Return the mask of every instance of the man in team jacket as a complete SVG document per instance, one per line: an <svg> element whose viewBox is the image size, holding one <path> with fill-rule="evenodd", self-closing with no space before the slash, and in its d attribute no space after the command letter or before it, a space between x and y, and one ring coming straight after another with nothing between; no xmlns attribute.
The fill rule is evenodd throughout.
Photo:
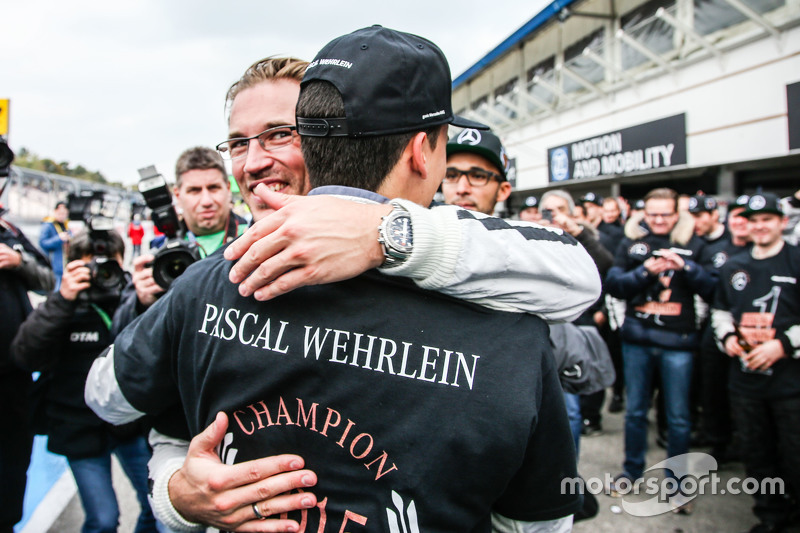
<svg viewBox="0 0 800 533"><path fill-rule="evenodd" d="M315 489L318 505L299 516L312 530L330 522L334 529L449 531L489 531L493 512L498 519L563 526L579 505L579 497L561 493L561 480L575 476L575 459L543 320L529 315L497 313L370 272L346 282L301 288L266 303L243 297L226 282L232 264L219 255L191 266L166 295L119 337L112 353L116 382L136 411L160 413L184 405L191 434L198 434L223 410L231 421L221 454L226 462L236 463L283 452L299 453L320 479ZM388 268L402 266L412 239L407 209L390 198L405 198L427 206L444 175L446 126L481 127L451 114L449 70L441 52L427 40L374 26L333 41L308 68L297 107L297 126L314 194L332 194L388 206L382 234ZM507 226L504 231L577 245L572 238L543 228ZM490 339L479 331L509 332ZM252 513L261 518L255 495ZM485 217L469 216L477 225Z"/></svg>
<svg viewBox="0 0 800 533"><path fill-rule="evenodd" d="M782 240L782 232L787 223L777 196L770 193L752 195L741 216L747 217L753 245L749 252L735 255L722 268L715 301L712 310L712 324L720 348L733 358L729 382L732 411L742 438L742 453L748 475L760 481L769 478L781 478L785 484L784 494L770 494L762 487L756 494L754 512L761 522L751 529L751 533L765 533L782 531L798 508L796 499L800 491L800 457L797 452L800 441L800 285L800 249Z"/></svg>
<svg viewBox="0 0 800 533"><path fill-rule="evenodd" d="M647 445L647 415L651 400L652 382L657 367L660 371L667 412L668 434L667 457L674 457L688 452L691 426L690 420L689 395L694 355L699 343L694 304L695 294L709 300L716 279L697 263L704 244L694 234L690 215L678 215L677 193L671 189L661 188L650 191L645 198L644 227L636 226L637 235L628 234L618 249L614 266L609 270L605 287L610 295L627 301L626 316L621 332L627 404L625 424L625 457L622 476L634 481L643 475Z"/></svg>

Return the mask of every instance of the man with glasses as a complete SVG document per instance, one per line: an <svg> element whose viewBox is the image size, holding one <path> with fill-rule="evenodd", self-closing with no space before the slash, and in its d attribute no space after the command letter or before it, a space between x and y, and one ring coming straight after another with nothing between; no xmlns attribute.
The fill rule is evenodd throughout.
<svg viewBox="0 0 800 533"><path fill-rule="evenodd" d="M243 295L265 300L303 285L346 279L384 262L385 250L376 237L386 206L354 203L329 196L304 197L310 188L295 126L295 107L299 92L299 82L308 63L293 58L269 58L253 64L230 89L226 99L229 106L229 139L217 146L223 156L231 159L231 171L256 222L244 235L225 250L227 259L238 259L229 276ZM430 210L406 201L414 233L414 249L405 262L393 266L388 273L413 279L417 285L500 309L528 311L548 320L570 320L579 314L599 294L595 265L581 247L554 239L529 239L510 225L507 232L488 231L481 218L463 218L455 207L441 206ZM254 465L224 465L214 451L226 430L216 426L195 437L186 462L186 444L157 435L154 448L156 468L150 467L154 479L155 513L176 529L198 527L185 521L176 508L188 518L227 529L255 520L251 503L266 489L279 493L294 487L303 487L302 458L282 456L262 459ZM261 505L274 513L303 507L301 499L314 497L308 492L272 501L263 497ZM246 500L251 490L253 497L239 505L225 495L230 490ZM226 481L212 489L206 482L211 474ZM259 480L251 478L252 468L260 469ZM216 502L226 500L231 506L221 510ZM283 476L270 476L286 470L298 470Z"/></svg>
<svg viewBox="0 0 800 533"><path fill-rule="evenodd" d="M388 165L385 170L370 169L372 173L370 178L376 175L381 176L380 172L391 172L387 176L387 188L381 188L380 192L395 196L409 195L409 198L414 199L423 203L428 203L438 185L444 170L444 152L441 141L437 150L435 147L435 141L427 140L427 135L433 135L434 133L438 136L446 131L443 125L454 120L450 111L449 96L449 75L447 79L435 80L438 82L434 86L438 88L436 92L437 97L435 105L431 104L430 108L436 110L442 109L442 111L432 112L428 114L422 113L408 114L415 117L411 123L405 123L396 114L381 116L372 120L367 120L370 124L377 123L381 126L370 126L370 128L379 128L374 131L367 132L385 137L387 136L381 132L380 127L390 127L395 123L399 124L399 131L406 132L412 132L416 129L418 125L424 129L432 128L429 134L427 131L412 135L413 140L406 144L406 149L401 151L402 153L393 152L395 157L401 157L396 166ZM384 229L381 237L384 245L382 253L379 249L378 257L378 265L383 264L386 269L393 269L402 268L406 263L410 264L413 260L413 256L409 257L408 252L403 256L403 251L398 248L399 243L395 241L392 248L386 241L389 230L395 230L399 227L392 225L392 222L401 222L400 227L408 227L410 217L406 214L417 209L421 209L419 206L415 207L409 202L395 199L391 204L372 204L384 207L378 208L384 212L384 217L391 212L392 216L387 216L383 224ZM239 131L240 135L234 135L234 137L250 137L258 133L257 123L261 122L262 129L264 114L257 112L238 116L241 108L237 107L239 102L246 101L253 101L258 100L260 96L272 96L263 98L262 102L267 109L275 100L278 94L266 95L269 91L262 85L257 84L252 87L244 89L236 96L231 111L230 127L232 131ZM261 173L259 170L259 164L272 159L285 156L285 150L277 150L269 152L254 150L255 144L252 138L249 142L248 152L243 162L238 165L234 164L234 173L237 177L240 183L240 188L243 185L250 185L247 187L250 192L255 192L255 188L276 175L274 171L270 173ZM320 295L328 291L335 290L335 287L318 288L320 289L307 290L300 294L293 294L287 295L288 299L281 300L281 304L288 306L281 309L280 314L287 317L286 313L293 313L301 309L292 310L294 301L302 302L302 312L306 313L310 316L316 313L322 313L326 315L326 320L347 320L354 315L346 312L340 313L332 313L328 305L320 306L313 306L310 301L303 298L303 294L307 293L310 294ZM529 226L522 228L508 227L508 235L507 239L516 242L522 241L526 242L534 237L528 234L542 233L541 241L546 241L542 248L547 248L552 245L546 243L562 243L557 246L566 246L573 250L579 249L574 241L570 238L563 235L559 232L553 232L540 228ZM199 284L196 274L212 269L216 269L219 258L212 258L205 262L195 265L191 267L193 275L188 277L184 276L176 282L178 286L169 293L166 298L161 300L152 311L157 313L164 310L168 306L177 299L193 294L197 294L196 291L180 291L181 287L185 288L187 284ZM351 157L348 161L353 163L355 167L343 173L341 168L335 168L338 151L333 150L330 163L327 158L318 157L314 160L317 164L317 171L315 175L321 178L328 171L336 174L337 170L341 174L348 176L348 182L359 179L361 174L358 164L362 159L362 154L355 158ZM410 509L407 515L402 508L397 507L400 514L399 519L404 524L408 521L412 520L416 523L416 517L419 516L422 521L429 521L429 513L425 511L439 497L434 489L430 489L430 485L426 484L425 486L420 486L418 490L422 491L426 489L430 492L435 495L431 500L422 497L416 501L416 508L419 515ZM240 519L243 518L252 520L256 518L264 518L263 514L269 512L273 512L275 508L257 507L256 504L260 504L266 491L262 489L258 491L254 491L248 504L239 509ZM136 344L130 343L131 339L137 337L135 331L131 331L121 337L120 341L108 358L111 362L104 362L113 366L115 364L112 358L119 357L119 362L124 361L123 354L127 353L129 355L143 347ZM304 126L307 132L304 134L315 138L315 133L320 130L314 129L317 127L331 128L336 127L335 123L342 123L346 119L336 119L312 118L307 120ZM177 320L159 321L157 315L151 314L152 312L145 315L142 322L138 322L136 328L148 330L149 323L159 324L159 327L171 329L173 325L184 322ZM324 55L315 65L319 65L317 70L325 70L330 71L331 66L348 68L347 65L354 65L352 61L328 59ZM341 509L334 506L340 504L334 499L329 501L326 499L320 502L319 506L322 511L323 519L327 511L327 517L335 516L340 519ZM246 378L246 374L241 374L240 378L237 378L230 382L226 379L215 381L215 387L221 386L230 392L245 392L237 386ZM488 525L488 508L484 508L482 503L475 508L471 506L462 507L463 510L468 508L473 517L477 517L481 520L480 524L482 528ZM552 509L540 515L536 515L532 513L526 514L528 520L545 519L550 515L555 516L563 516L563 513L568 513L570 504L568 504L558 508L558 510ZM239 453L239 457L248 457L243 452L244 448L239 448L243 444L246 446L245 440L237 439L236 450L230 448L230 442L226 441L224 448L221 452L228 459L233 460L233 453ZM386 481L391 481L398 476L390 476L389 472L393 472L396 469L390 465L381 463L378 467L373 465L373 468L381 468L380 474L376 480L381 480L382 485L384 476ZM187 342L199 341L203 342L208 339L208 332L196 331L190 334L187 330L187 335L181 335L182 339ZM390 305L384 306L380 306L381 313L385 313L390 317L395 313L405 313L406 309L405 305ZM366 297L372 293L361 291L353 291L348 294L348 297L342 300L343 304L350 301L357 302L357 299ZM344 520L356 521L363 525L366 523L366 516L362 516L350 511L344 511ZM375 516L369 520L377 521L389 514L389 524L393 521L394 514L388 513L386 509L378 509L369 516ZM466 490L461 490L464 486L459 483L450 484L443 492L449 494L453 493L453 486L457 486L456 492L458 492L462 495L470 495L474 491ZM259 308L258 314L262 317L256 320L267 320L272 313L268 309L277 309L277 303L268 306ZM393 324L401 329L395 331L396 334L401 334L409 327L404 323L416 314L408 313L402 321L392 322ZM411 52L419 54L429 54L424 50L435 50L439 58L443 61L445 61L436 48L430 45L430 47L423 45L418 48L411 49ZM577 268L585 274L590 274L583 267L585 262L584 259L589 259L581 249L575 258L581 265ZM213 290L219 290L227 292L230 297L234 296L226 286L225 284L208 284L203 285ZM404 76L376 76L376 81L383 83L391 83L383 80L403 80L408 78ZM450 208L442 209L447 211L453 221L461 220L462 211ZM547 417L542 413L537 425L537 435L541 434L545 426L547 426ZM507 506L504 510L510 513L517 514L517 510L521 505L516 502L509 501ZM320 476L320 484L334 482L339 476L335 475L329 474ZM539 509L545 509L549 504L546 497L542 496L541 498L533 498L538 502L534 505ZM197 309L192 306L178 305L176 309L181 309L181 312L202 312L202 308ZM481 224L482 216L480 219L476 218L470 218L468 224L473 224L474 227L481 227L485 233L489 230ZM148 374L148 379L157 380L169 380L170 375L165 375L158 373ZM210 406L206 404L202 407L194 402L187 402L186 405L189 411L193 412L197 409L204 409ZM194 350L190 350L182 353L185 361L194 360L199 364L204 359L200 356L195 360L190 356L186 359L187 354L200 353ZM204 390L202 404L207 400L214 402L215 392L208 390ZM383 387L363 387L362 393L381 393ZM303 395L324 393L329 390L326 386L316 387L316 393L310 390L303 393ZM356 76L354 72L352 79L358 79L357 87L362 87L366 81L363 73ZM179 372L178 376L185 376L185 379L192 380L203 374ZM358 207L358 203L347 204L347 210L354 213L363 212ZM364 309L368 309L369 316L375 317L375 311L370 307L365 307L359 304L359 314L364 314ZM251 362L259 365L268 362L261 357L267 353L262 351L259 356ZM274 344L274 348L281 352L283 343L274 338L269 343L270 345ZM418 235L417 231L418 227L414 223L414 252L421 251L416 248ZM289 358L282 358L283 364L273 366L273 370L277 370L280 368L285 368L283 363L289 363L293 360ZM240 419L231 420L231 429L238 432ZM518 493L518 495L512 496L515 500L522 495L528 494L528 500L534 497L529 491L525 490ZM263 340L265 341L274 334L283 335L276 330L271 334L262 329L262 334L266 336ZM549 457L547 466L543 465L539 471L540 474L553 464L553 458ZM244 321L249 321L256 317L256 313L246 313L243 317ZM259 187L258 192L259 196L270 196L267 194L267 187ZM463 335L458 329L452 330L439 325L439 329L443 331L457 332L459 337ZM472 518L466 517L449 517L447 518L457 524L456 520L472 520ZM197 424L198 420L194 415L190 415L195 430L202 429ZM597 288L596 284L592 282L591 295L586 295L592 298L596 296ZM254 305L250 298L246 299L237 298L237 302L241 300L243 305ZM233 362L234 358L231 353L227 353L225 358L220 359L220 362L224 361ZM391 43L395 43L394 39L385 41L378 39L373 44L375 48L379 50L379 43L387 41ZM488 364L503 366L502 361L493 359L485 363ZM275 378L278 374L270 376L270 373L258 374L266 380ZM336 368L346 372L356 372L348 367L343 366L341 367L330 367L331 369ZM394 424L394 417L386 418L384 417L381 426L387 423ZM154 334L152 339L147 340L148 343L152 341L159 342L163 340L159 335ZM345 126L356 128L357 123L348 119ZM363 409L369 410L371 405L375 406L379 405L369 402L364 402ZM524 425L524 433L530 432L531 427L529 423L525 421ZM329 187L325 192L328 194L346 194L342 191L336 193ZM346 144L354 147L358 145L358 139L354 139ZM543 392L542 397L548 397L548 402L557 397ZM393 505L398 505L397 500L401 496L392 494ZM357 488L359 491L367 487L358 484L352 485L351 483L351 488ZM526 343L526 346L537 346L541 349L543 343ZM385 164L390 162L379 151L380 159ZM324 383L328 383L332 386L335 385L335 380L325 378ZM365 438L364 435L357 436L354 429L352 435L348 431L348 434L354 438ZM295 83L291 88L294 92L296 97L299 85ZM309 504L298 505L298 507L306 508L315 506L313 502ZM349 393L347 401L348 404L357 397ZM293 116L290 116L283 121L283 125L293 121ZM527 320L533 317L527 317L517 314L516 319ZM418 379L424 381L428 381L429 373L426 369L426 375ZM159 357L164 357L159 350L155 350L151 352ZM323 449L308 453L313 456L323 452ZM373 226L373 237L369 240L374 244L375 242L375 226ZM523 364L528 358L523 358L513 364ZM359 196L362 198L375 198L374 194ZM489 320L488 315L489 311L481 311L482 314L486 312L487 316L483 316L482 320ZM295 201L287 201L287 209L291 211L291 204ZM552 382L552 373L548 373L548 385ZM424 119L430 117L434 118L423 126ZM365 149L363 156L369 156L372 151ZM404 373L411 370L404 365L401 371ZM312 199L305 199L309 202L314 202L314 205L322 205ZM502 483L504 492L506 489L508 479ZM127 412L126 415L131 415L141 414L140 412ZM327 462L318 467L324 470L327 468ZM248 468L248 479L253 473L252 468ZM383 32L379 29L369 29L364 31ZM370 254L369 260L371 261L372 247L365 252ZM445 477L439 477L440 481L447 483L446 475ZM402 284L409 288L413 292L413 286L409 284ZM128 368L132 370L137 368L141 369L136 363L133 367ZM417 409L416 412L420 413L424 413L426 409ZM383 322L383 314L377 314L378 318ZM411 94L418 94L418 91L405 91ZM498 349L499 355L507 352L504 350ZM230 265L224 266L225 272L230 269ZM392 187L395 185L401 185L404 183L409 186ZM370 444L370 449L374 452L381 454L377 449L373 450ZM281 111L276 109L272 109L280 116ZM384 62L385 64L393 65L397 62ZM560 428L563 438L563 430L567 428L565 426ZM472 526L460 530L473 530ZM377 298L376 302L389 300ZM415 335L421 335L423 330L419 330ZM275 187L281 187L279 181L277 181ZM428 303L435 305L436 301L432 300ZM394 379L387 374L385 379ZM135 383L127 383L126 385L136 386ZM311 317L302 319L307 320L314 321ZM292 380L293 383L300 384L300 381ZM314 115L312 111L311 117L319 117L319 115ZM238 339L243 341L244 337L240 335ZM512 341L514 340L506 337L505 341ZM528 402L524 403L530 407L534 407ZM327 438L327 434L323 431L321 434ZM392 447L392 454L398 448ZM245 373L249 371L245 368L241 368ZM368 426L372 423L368 421L364 426ZM373 475L372 470L365 475ZM480 490L483 491L488 490L488 486ZM298 374L295 378L299 379L302 375ZM208 423L210 420L206 420L200 424ZM383 55L377 53L378 57L383 58ZM579 284L586 281L576 280ZM433 476L431 483L438 477ZM252 111L260 111L260 108L256 108ZM365 185L365 187L374 187L374 185ZM395 371L391 371L391 375L395 376ZM220 428L215 428L214 431L219 432ZM361 48L361 50L368 50L368 47ZM293 105L288 111L293 112ZM250 516L243 516L244 511ZM259 91L254 90L260 88L265 90ZM438 270L431 275L439 274ZM543 253L548 254L547 250L543 250ZM384 375L376 376L383 379ZM159 409L164 409L161 403ZM358 418L363 423L364 418ZM264 450L259 450L255 453L260 453ZM440 506L433 505L439 510ZM498 342L496 338L491 342ZM516 376L517 374L513 372L510 374ZM530 457L537 456L539 454L534 454ZM289 170L285 165L284 170ZM236 174L241 171L241 176ZM225 432L225 427L220 430ZM358 470L363 473L363 468ZM442 265L436 265L437 269ZM170 316L174 316L170 313L166 314ZM497 454L498 457L505 454ZM355 446L350 449L356 450ZM391 502L387 502L382 504L385 505ZM304 139L304 150L306 148ZM443 214L441 218L446 219ZM303 486L302 484L292 486ZM529 328L522 328L527 331ZM126 362L133 362L130 359ZM547 493L554 496L554 493ZM329 168L329 164L334 166ZM321 171L320 168L327 169ZM349 196L354 196L351 192ZM309 205L306 201L304 205ZM230 310L225 313L230 314ZM272 342L277 340L277 344ZM312 363L309 358L308 363ZM383 374L383 369L379 372ZM183 377L179 378L183 382ZM317 408L315 404L312 408ZM217 422L221 422L218 417ZM362 454L359 449L358 454ZM474 477L470 479L480 479ZM419 230L423 229L420 225ZM592 278L591 274L587 277ZM226 338L229 334L225 333ZM372 439L371 434L368 438ZM304 119L298 119L299 122ZM348 192L353 191L350 188ZM299 202L300 205L305 202ZM262 219L262 222L268 219ZM530 231L521 231L524 229ZM418 244L424 244L423 241ZM359 283L358 280L353 283ZM326 65L327 69L322 66ZM513 387L508 388L510 391ZM120 380L120 384L124 383ZM322 381L319 385L323 385ZM357 430L361 431L361 427ZM333 376L328 375L329 378ZM233 118L237 115L236 119Z"/></svg>
<svg viewBox="0 0 800 533"><path fill-rule="evenodd" d="M623 362L627 400L625 424L625 459L622 472L609 487L614 496L623 485L641 478L644 471L647 446L648 411L650 406L653 376L659 368L667 412L668 434L667 456L674 457L688 452L690 437L689 393L694 355L700 341L695 318L694 296L699 295L708 301L714 289L715 278L696 262L703 248L703 242L693 234L692 216L678 214L677 194L671 189L661 188L650 191L645 198L644 220L648 234L638 238L626 237L619 246L614 265L608 272L605 285L608 293L627 302L626 317L621 330ZM688 513L691 509L680 500L672 500L681 512Z"/></svg>
<svg viewBox="0 0 800 533"><path fill-rule="evenodd" d="M445 203L480 212L492 216L496 204L505 200L509 197L512 187L505 177L510 162L499 138L489 131L481 131L474 129L465 129L449 140L447 146L447 168L442 187Z"/></svg>

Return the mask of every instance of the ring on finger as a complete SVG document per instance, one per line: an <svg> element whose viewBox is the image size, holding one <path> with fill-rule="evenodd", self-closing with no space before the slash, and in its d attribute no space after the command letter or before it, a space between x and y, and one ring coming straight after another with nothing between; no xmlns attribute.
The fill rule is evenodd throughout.
<svg viewBox="0 0 800 533"><path fill-rule="evenodd" d="M257 503L252 503L252 508L254 512L257 519L262 520L266 520L267 516L263 514L262 514L257 505Z"/></svg>

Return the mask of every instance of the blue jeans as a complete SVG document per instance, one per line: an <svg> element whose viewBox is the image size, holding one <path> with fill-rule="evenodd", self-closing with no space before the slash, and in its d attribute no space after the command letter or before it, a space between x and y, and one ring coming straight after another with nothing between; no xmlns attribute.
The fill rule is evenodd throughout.
<svg viewBox="0 0 800 533"><path fill-rule="evenodd" d="M87 458L68 458L68 462L76 482L86 517L81 533L116 533L119 519L119 510L115 493L112 485L111 470L111 452L115 454L136 492L141 509L134 533L157 533L156 522L147 499L148 485L148 477L147 463L151 455L145 437L138 437L134 439L118 442L107 452L101 455Z"/></svg>
<svg viewBox="0 0 800 533"><path fill-rule="evenodd" d="M691 424L690 418L689 395L694 355L690 351L672 350L623 342L622 346L627 408L625 422L625 450L624 473L632 479L640 478L643 473L647 448L648 411L651 403L653 375L657 365L660 372L667 416L668 436L667 456L672 457L686 453L689 449Z"/></svg>
<svg viewBox="0 0 800 533"><path fill-rule="evenodd" d="M579 447L582 425L582 420L580 400L580 396L565 392L564 391L563 395L569 421L569 423L575 445L576 455L577 459L579 456Z"/></svg>

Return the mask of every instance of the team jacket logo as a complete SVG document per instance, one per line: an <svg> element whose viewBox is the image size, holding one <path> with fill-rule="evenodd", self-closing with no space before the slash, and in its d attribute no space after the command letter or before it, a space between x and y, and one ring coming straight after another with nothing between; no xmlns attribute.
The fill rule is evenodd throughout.
<svg viewBox="0 0 800 533"><path fill-rule="evenodd" d="M712 263L715 268L719 269L727 262L728 256L725 252L718 252L712 256Z"/></svg>
<svg viewBox="0 0 800 533"><path fill-rule="evenodd" d="M629 255L636 256L641 256L643 257L648 255L650 251L650 248L647 243L641 242L637 242L632 245L629 249Z"/></svg>
<svg viewBox="0 0 800 533"><path fill-rule="evenodd" d="M730 282L734 290L740 291L744 290L749 282L749 275L746 271L742 270L738 270L731 275Z"/></svg>

